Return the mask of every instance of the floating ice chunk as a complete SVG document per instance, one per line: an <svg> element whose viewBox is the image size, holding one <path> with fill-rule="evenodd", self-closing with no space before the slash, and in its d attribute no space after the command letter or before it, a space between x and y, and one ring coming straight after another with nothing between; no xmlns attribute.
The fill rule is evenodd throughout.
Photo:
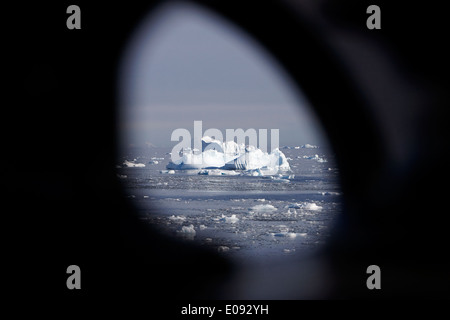
<svg viewBox="0 0 450 320"><path fill-rule="evenodd" d="M240 173L233 170L229 170L211 169L203 169L198 172L198 175L207 175L216 176L233 175L239 175Z"/></svg>
<svg viewBox="0 0 450 320"><path fill-rule="evenodd" d="M188 226L182 226L181 230L178 231L179 233L191 236L195 236L196 232L193 225L192 224Z"/></svg>
<svg viewBox="0 0 450 320"><path fill-rule="evenodd" d="M270 204L259 204L261 205L256 205L251 208L249 208L250 211L263 212L270 212L277 211L277 208Z"/></svg>
<svg viewBox="0 0 450 320"><path fill-rule="evenodd" d="M132 162L125 160L123 163L124 166L129 167L145 167L145 164L141 163L135 163L136 159Z"/></svg>
<svg viewBox="0 0 450 320"><path fill-rule="evenodd" d="M238 219L234 213L231 217L227 217L222 214L222 218L219 220L222 221L229 223L235 223L239 221L239 217Z"/></svg>
<svg viewBox="0 0 450 320"><path fill-rule="evenodd" d="M207 228L208 227L202 224L199 226L200 231L201 230L203 230Z"/></svg>
<svg viewBox="0 0 450 320"><path fill-rule="evenodd" d="M272 233L270 234L275 237L279 237L296 238L297 237L297 233L289 232L279 232L277 233Z"/></svg>
<svg viewBox="0 0 450 320"><path fill-rule="evenodd" d="M318 153L313 156L303 156L304 159L313 160L315 160L320 163L324 163L328 161L324 158L319 157Z"/></svg>
<svg viewBox="0 0 450 320"><path fill-rule="evenodd" d="M117 174L117 177L121 179L126 179L127 177L127 175L125 175Z"/></svg>
<svg viewBox="0 0 450 320"><path fill-rule="evenodd" d="M321 192L321 195L325 196L332 195L340 195L340 193L338 192Z"/></svg>
<svg viewBox="0 0 450 320"><path fill-rule="evenodd" d="M322 206L318 206L318 205L312 202L308 203L291 203L286 206L285 207L285 208L294 209L298 209L313 210L313 211L322 209Z"/></svg>
<svg viewBox="0 0 450 320"><path fill-rule="evenodd" d="M181 223L182 222L186 220L186 217L181 215L179 216L177 216L173 215L168 218L168 219L172 221Z"/></svg>
<svg viewBox="0 0 450 320"><path fill-rule="evenodd" d="M152 160L147 163L151 164L157 164L160 162L157 160Z"/></svg>
<svg viewBox="0 0 450 320"><path fill-rule="evenodd" d="M300 147L303 148L312 149L319 148L318 146L309 144L305 144Z"/></svg>
<svg viewBox="0 0 450 320"><path fill-rule="evenodd" d="M307 210L317 211L322 209L324 207L320 206L319 206L312 202L313 203L307 203L302 207Z"/></svg>
<svg viewBox="0 0 450 320"><path fill-rule="evenodd" d="M226 246L220 246L216 249L218 249L218 252L226 252L230 250L230 248Z"/></svg>
<svg viewBox="0 0 450 320"><path fill-rule="evenodd" d="M254 201L260 202L264 202L267 200L263 198L259 199L255 199Z"/></svg>
<svg viewBox="0 0 450 320"><path fill-rule="evenodd" d="M289 183L290 181L288 179L284 179L279 177L270 176L272 177L270 177L273 182Z"/></svg>

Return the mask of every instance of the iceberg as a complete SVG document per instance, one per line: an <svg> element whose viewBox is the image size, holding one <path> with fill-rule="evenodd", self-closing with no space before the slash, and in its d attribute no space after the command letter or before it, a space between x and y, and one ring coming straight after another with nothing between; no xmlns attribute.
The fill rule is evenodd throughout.
<svg viewBox="0 0 450 320"><path fill-rule="evenodd" d="M133 160L133 162L125 160L123 163L124 166L129 167L145 167L145 164L141 163L135 163Z"/></svg>
<svg viewBox="0 0 450 320"><path fill-rule="evenodd" d="M238 219L234 213L231 217L228 217L222 214L222 216L220 220L221 221L229 223L235 223L239 221L239 217Z"/></svg>
<svg viewBox="0 0 450 320"><path fill-rule="evenodd" d="M313 155L315 156L308 156L304 155L303 158L306 159L311 160L315 160L320 163L322 163L329 162L324 158L322 158L318 156L318 154Z"/></svg>
<svg viewBox="0 0 450 320"><path fill-rule="evenodd" d="M314 149L319 148L318 146L310 144L305 144L301 146L301 148Z"/></svg>
<svg viewBox="0 0 450 320"><path fill-rule="evenodd" d="M201 170L198 174L211 175L227 175L226 171L237 170L245 174L256 176L267 175L275 175L281 172L292 172L285 154L277 148L269 153L263 151L253 146L247 146L231 141L222 142L206 136L202 138L202 152L186 149L182 150L179 160L170 161L166 168L170 170L190 170L194 169Z"/></svg>

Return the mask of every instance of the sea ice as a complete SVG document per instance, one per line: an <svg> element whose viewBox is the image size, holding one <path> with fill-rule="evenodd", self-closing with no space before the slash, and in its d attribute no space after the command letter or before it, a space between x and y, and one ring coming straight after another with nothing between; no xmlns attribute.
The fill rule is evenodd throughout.
<svg viewBox="0 0 450 320"><path fill-rule="evenodd" d="M287 183L291 182L287 179L282 178L278 177L272 176L270 177L273 182L278 182Z"/></svg>
<svg viewBox="0 0 450 320"><path fill-rule="evenodd" d="M269 204L259 204L261 205L256 205L251 208L249 208L250 211L263 212L270 212L278 210L273 205Z"/></svg>
<svg viewBox="0 0 450 320"><path fill-rule="evenodd" d="M232 170L228 170L212 169L203 169L198 172L198 175L209 175L214 176L233 175L240 175L240 173L236 171Z"/></svg>
<svg viewBox="0 0 450 320"><path fill-rule="evenodd" d="M181 230L177 231L180 233L192 236L195 236L196 232L193 225L192 224L188 226L182 226Z"/></svg>
<svg viewBox="0 0 450 320"><path fill-rule="evenodd" d="M222 218L219 220L222 221L229 223L235 223L239 221L239 217L238 219L234 213L231 217L227 217L222 214Z"/></svg>
<svg viewBox="0 0 450 320"><path fill-rule="evenodd" d="M129 167L145 167L145 164L141 163L136 163L134 162L135 160L132 162L125 160L123 163L124 166Z"/></svg>
<svg viewBox="0 0 450 320"><path fill-rule="evenodd" d="M319 206L313 202L309 202L311 203L291 203L286 206L287 208L292 209L290 208L297 209L302 209L315 211L323 209L322 208L322 206Z"/></svg>
<svg viewBox="0 0 450 320"><path fill-rule="evenodd" d="M173 215L168 218L168 219L175 222L180 222L180 223L186 220L186 217L181 215L182 216L177 216Z"/></svg>
<svg viewBox="0 0 450 320"><path fill-rule="evenodd" d="M277 233L270 233L272 236L277 237L283 237L292 238L296 238L297 234L292 232L279 232Z"/></svg>
<svg viewBox="0 0 450 320"><path fill-rule="evenodd" d="M315 211L323 209L322 208L322 206L319 206L312 202L313 203L309 203L305 204L303 208L307 210L311 210Z"/></svg>
<svg viewBox="0 0 450 320"><path fill-rule="evenodd" d="M322 163L329 162L324 158L322 158L318 156L318 154L313 155L315 156L303 156L304 159L312 160L316 160L317 162Z"/></svg>
<svg viewBox="0 0 450 320"><path fill-rule="evenodd" d="M319 148L318 146L309 144L304 144L306 145L302 145L301 148L309 148L307 149Z"/></svg>

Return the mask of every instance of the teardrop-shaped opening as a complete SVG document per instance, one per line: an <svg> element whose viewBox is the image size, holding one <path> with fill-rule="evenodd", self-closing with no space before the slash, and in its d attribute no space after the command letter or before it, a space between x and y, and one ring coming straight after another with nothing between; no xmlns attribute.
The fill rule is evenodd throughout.
<svg viewBox="0 0 450 320"><path fill-rule="evenodd" d="M306 99L276 61L251 37L222 18L200 7L179 2L162 6L138 26L125 51L119 74L119 107L120 157L116 176L123 182L125 194L135 206L141 217L164 233L185 241L210 248L239 261L267 263L314 252L327 240L333 222L340 210L340 188L338 182L338 172L321 126Z"/></svg>

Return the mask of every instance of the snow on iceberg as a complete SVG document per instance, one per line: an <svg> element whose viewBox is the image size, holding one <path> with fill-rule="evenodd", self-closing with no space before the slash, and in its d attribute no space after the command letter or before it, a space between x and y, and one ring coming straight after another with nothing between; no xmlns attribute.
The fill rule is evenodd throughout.
<svg viewBox="0 0 450 320"><path fill-rule="evenodd" d="M189 149L183 150L179 160L170 161L166 168L170 170L183 170L198 169L215 170L219 169L224 171L201 171L201 174L226 175L225 171L237 170L252 175L274 175L280 172L290 172L290 167L285 155L277 148L270 153L265 152L253 146L246 146L243 144L238 145L236 142L232 141L221 142L206 136L202 138L202 153L196 152Z"/></svg>

